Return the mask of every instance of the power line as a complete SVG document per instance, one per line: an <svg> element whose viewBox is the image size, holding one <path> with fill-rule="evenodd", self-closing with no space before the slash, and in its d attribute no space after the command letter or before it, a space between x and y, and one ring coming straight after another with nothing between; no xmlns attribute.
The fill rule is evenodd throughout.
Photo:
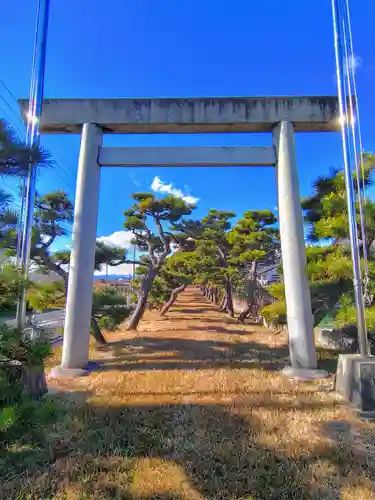
<svg viewBox="0 0 375 500"><path fill-rule="evenodd" d="M16 97L14 95L9 88L1 78L0 81L0 82L4 87L13 99L17 104L18 106L18 101Z"/></svg>
<svg viewBox="0 0 375 500"><path fill-rule="evenodd" d="M62 167L59 161L54 160L54 164L56 165L58 174L61 180L67 183L70 188L74 191L74 187L68 174L67 175L67 170ZM25 137L25 132L20 129L18 125L13 122L13 118L11 118L7 112L0 106L0 108L6 117L12 127L16 128L21 135L24 140ZM0 79L0 82L11 97L18 106L18 101L14 94L9 87L4 81L3 79ZM23 120L15 112L7 100L0 94L0 99L2 99L13 114L20 122L20 123L24 125ZM69 163L65 163L67 168L74 178L74 181L76 178L76 174L70 166Z"/></svg>
<svg viewBox="0 0 375 500"><path fill-rule="evenodd" d="M20 129L18 125L14 123L12 118L9 115L4 109L1 105L0 107L1 112L2 110L3 115L6 119L10 126L14 128L18 131L19 134L24 137L25 133Z"/></svg>
<svg viewBox="0 0 375 500"><path fill-rule="evenodd" d="M13 114L17 120L23 123L21 119L17 114L12 107L4 97L0 94L0 98L6 105Z"/></svg>

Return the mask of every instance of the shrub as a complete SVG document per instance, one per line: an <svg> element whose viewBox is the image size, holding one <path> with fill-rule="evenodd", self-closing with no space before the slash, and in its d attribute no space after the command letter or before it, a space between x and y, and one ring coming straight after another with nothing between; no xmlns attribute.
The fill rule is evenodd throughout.
<svg viewBox="0 0 375 500"><path fill-rule="evenodd" d="M25 392L33 396L40 396L46 392L43 364L44 360L52 354L52 350L49 342L45 340L43 332L38 332L39 334L35 341L26 338L22 331L3 325L0 328L0 408L5 408L8 404L12 404L21 399Z"/></svg>
<svg viewBox="0 0 375 500"><path fill-rule="evenodd" d="M266 320L268 324L276 325L279 324L287 324L286 308L286 304L284 300L281 300L266 306L261 309L260 313L262 317Z"/></svg>
<svg viewBox="0 0 375 500"><path fill-rule="evenodd" d="M93 313L97 321L99 327L107 330L114 331L118 325L122 323L130 314L132 310L132 307L128 307L126 297L118 292L117 290L109 288L108 290L103 290L94 292L93 297Z"/></svg>

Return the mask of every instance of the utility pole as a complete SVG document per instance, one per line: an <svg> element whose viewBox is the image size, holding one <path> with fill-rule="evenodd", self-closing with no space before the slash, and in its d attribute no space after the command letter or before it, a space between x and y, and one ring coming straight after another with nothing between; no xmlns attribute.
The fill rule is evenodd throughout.
<svg viewBox="0 0 375 500"><path fill-rule="evenodd" d="M44 91L44 82L48 26L49 10L50 0L39 0L38 3L32 69L32 75L30 91L29 107L27 117L26 146L31 149L38 147L39 141L39 122L42 110L42 106ZM26 188L23 194L22 206L25 212L21 215L22 233L21 241L19 243L18 255L22 278L22 282L19 299L17 307L17 327L23 330L26 320L26 298L27 290L25 283L28 276L31 244L31 240L34 210L36 181L36 167L30 161L27 174L26 184Z"/></svg>

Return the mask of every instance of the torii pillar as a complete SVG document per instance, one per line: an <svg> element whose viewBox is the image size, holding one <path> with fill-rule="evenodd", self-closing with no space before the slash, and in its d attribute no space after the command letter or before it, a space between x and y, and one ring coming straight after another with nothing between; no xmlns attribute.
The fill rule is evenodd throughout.
<svg viewBox="0 0 375 500"><path fill-rule="evenodd" d="M317 378L324 374L315 370L317 366L317 357L315 345L313 319L307 269L303 219L302 214L293 125L288 121L284 121L276 125L273 131L274 142L277 156L276 170L281 248L287 313L287 319L291 365L284 371L290 376L298 378Z"/></svg>

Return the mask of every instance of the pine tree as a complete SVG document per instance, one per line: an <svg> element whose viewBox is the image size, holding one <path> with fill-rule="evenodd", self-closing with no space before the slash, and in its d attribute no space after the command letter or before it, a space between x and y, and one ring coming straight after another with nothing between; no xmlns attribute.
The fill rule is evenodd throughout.
<svg viewBox="0 0 375 500"><path fill-rule="evenodd" d="M0 175L25 175L29 167L38 168L52 166L53 164L49 153L43 150L40 146L36 146L29 148L15 136L7 125L5 121L0 119Z"/></svg>
<svg viewBox="0 0 375 500"><path fill-rule="evenodd" d="M161 314L164 316L175 302L180 293L184 291L186 287L194 281L197 258L196 251L189 251L179 250L168 257L159 275L155 280L150 292L151 304L159 306Z"/></svg>
<svg viewBox="0 0 375 500"><path fill-rule="evenodd" d="M260 211L247 211L242 218L237 223L229 234L228 239L232 246L230 263L238 269L236 290L247 302L247 306L240 314L238 318L238 322L243 322L250 313L253 312L253 316L257 316L265 294L264 288L259 285L259 266L261 263L265 265L275 264L277 255L280 248L279 235L278 230L275 226L277 219L275 215L269 210L264 210Z"/></svg>
<svg viewBox="0 0 375 500"><path fill-rule="evenodd" d="M147 255L135 263L142 268L140 291L137 305L128 324L128 330L135 330L145 311L150 291L155 279L159 275L167 257L172 253L172 247L177 241L177 236L166 228L164 224L177 224L183 216L190 215L194 207L177 197L169 195L163 198L157 198L151 193L136 193L131 196L135 202L130 209L124 212L126 218L124 226L134 234L135 243L139 249ZM132 263L129 259L127 262Z"/></svg>
<svg viewBox="0 0 375 500"><path fill-rule="evenodd" d="M56 281L52 283L34 284L29 291L30 300L37 310L41 310L47 307L64 306L68 290L70 255L70 249L54 251L53 247L60 237L66 236L69 232L69 227L73 220L73 204L69 199L66 193L60 190L36 197L32 235L32 242L30 256L32 262L36 268L46 274L53 272L61 278L63 283ZM118 248L107 245L102 242L97 242L95 252L95 268L100 269L102 265L116 266L125 262L126 256L125 249ZM17 240L16 225L9 225L4 229L0 244L0 248L4 249L9 253L15 255ZM96 340L100 343L106 343L100 330L93 311L92 318L92 332ZM17 213L14 218L17 220Z"/></svg>
<svg viewBox="0 0 375 500"><path fill-rule="evenodd" d="M223 310L228 311L233 318L234 315L232 282L236 269L230 264L230 253L232 246L228 239L229 234L232 226L231 219L235 217L235 213L221 210L211 209L208 214L200 221L187 220L173 226L178 230L197 241L197 249L202 259L206 259L219 268L222 279L225 292L222 306Z"/></svg>
<svg viewBox="0 0 375 500"><path fill-rule="evenodd" d="M353 290L353 271L350 250L346 195L344 174L342 170L331 170L327 176L320 177L314 182L312 195L302 200L302 206L308 231L308 239L310 244L307 248L307 267L310 285L314 324L318 325L327 315L331 316L331 327L340 327L346 332L356 335L356 325ZM375 203L368 199L364 203L366 245L369 261L369 274L370 282L366 285L368 296L372 296L374 292L375 266ZM282 286L272 287L271 292L280 299L278 303L261 309L263 314L269 321L278 322L286 317L285 299ZM363 180L366 187L372 186L372 174L375 168L375 156L370 154L364 154L364 173ZM370 337L375 331L375 308L373 304L368 304L366 311ZM363 258L364 242L362 238L359 206L357 201L357 213L358 237L361 243L361 254ZM355 178L355 191L358 196L357 182Z"/></svg>

